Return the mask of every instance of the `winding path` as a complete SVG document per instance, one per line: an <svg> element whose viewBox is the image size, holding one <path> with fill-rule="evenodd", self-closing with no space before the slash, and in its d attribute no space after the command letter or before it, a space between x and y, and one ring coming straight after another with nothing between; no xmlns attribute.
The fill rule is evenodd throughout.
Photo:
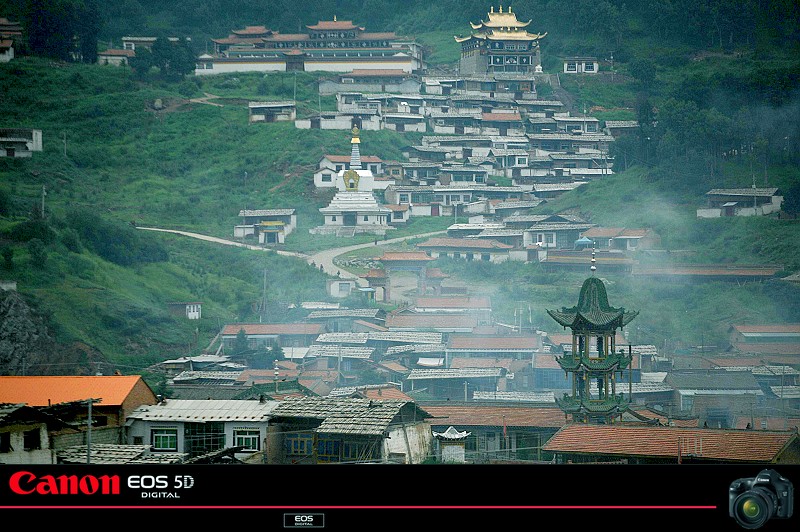
<svg viewBox="0 0 800 532"><path fill-rule="evenodd" d="M313 263L317 267L322 266L325 272L330 274L339 271L342 278L355 280L361 286L367 286L365 280L342 269L334 264L334 259L338 256L359 249L375 246L376 242L371 242L328 249L310 255L298 252L275 250L271 248L205 235L198 233L176 230L151 227L137 227L137 229L171 233L220 244L246 248L257 251L273 251L280 255L303 259L309 264ZM432 232L380 240L377 245L382 245L398 243L406 240L427 237L446 233L446 230Z"/></svg>

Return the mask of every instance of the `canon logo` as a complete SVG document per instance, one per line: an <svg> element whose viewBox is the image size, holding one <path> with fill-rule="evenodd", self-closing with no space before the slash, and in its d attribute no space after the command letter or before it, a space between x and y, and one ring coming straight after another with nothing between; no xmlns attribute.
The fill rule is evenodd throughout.
<svg viewBox="0 0 800 532"><path fill-rule="evenodd" d="M120 495L120 477L115 475L110 476L106 475L102 476L86 475L82 476L72 475L62 475L58 476L46 475L39 477L28 471L15 472L10 478L9 483L11 491L16 494L23 495L37 494L42 495Z"/></svg>

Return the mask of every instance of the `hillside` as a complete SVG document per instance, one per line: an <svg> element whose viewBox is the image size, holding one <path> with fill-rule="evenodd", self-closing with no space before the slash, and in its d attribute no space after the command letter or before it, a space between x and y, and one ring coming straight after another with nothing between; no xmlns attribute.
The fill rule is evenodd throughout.
<svg viewBox="0 0 800 532"><path fill-rule="evenodd" d="M248 125L246 101L297 97L300 114L333 108L332 98L319 98L315 88L319 73L244 74L177 81L135 77L125 68L61 62L32 56L0 64L0 126L42 129L45 150L29 159L0 159L0 278L16 280L19 294L41 317L37 325L53 342L39 351L72 353L61 365L87 371L104 358L125 373L140 371L155 361L200 352L227 321L266 319L285 322L300 316L286 309L303 300L325 300L325 274L296 259L135 230L133 223L229 237L242 208L296 208L300 226L284 248L306 253L343 244L333 238L310 237L307 230L321 221L318 209L330 198L315 191L310 175L322 154L349 152L349 135L340 131L298 130L290 123ZM641 14L631 13L625 24L638 30L615 51L615 80L578 78L562 83L577 105L601 119L636 118L652 126L648 142L615 145L616 173L542 206L542 212L577 211L606 226L652 227L662 235L665 247L694 262L781 263L787 274L800 269L800 232L795 218L697 220L694 213L708 188L766 183L786 191L787 201L797 197L800 132L795 88L800 68L792 47L759 36L757 49L738 41L720 48L714 42L666 42L657 35L645 40ZM721 343L731 322L800 322L800 295L796 286L780 281L739 285L712 282L701 286L651 286L609 276L611 303L643 311L631 332L637 342L670 346ZM582 275L545 274L532 265L442 265L448 272L493 294L498 319L511 321L520 300L529 304L532 324L549 331L554 327L543 310L574 304ZM418 29L443 69L458 55L451 38L486 13L485 5L458 8L459 17L434 18L420 26L399 25L404 32ZM560 54L600 52L600 36L551 31L544 53L548 67L557 69ZM402 147L417 142L420 135L381 131L364 135L362 153L400 161ZM203 300L203 319L192 323L167 312L168 302ZM135 32L155 31L174 15L153 9ZM219 32L264 20L241 11ZM447 227L420 218L405 231L420 232ZM18 372L24 355L15 353L13 362L0 367L0 372ZM412 6L413 19L426 19L422 6ZM210 93L216 106L194 99ZM515 5L517 13L542 3ZM380 29L386 20L365 20ZM322 8L310 18L331 16ZM267 309L256 308L266 293Z"/></svg>

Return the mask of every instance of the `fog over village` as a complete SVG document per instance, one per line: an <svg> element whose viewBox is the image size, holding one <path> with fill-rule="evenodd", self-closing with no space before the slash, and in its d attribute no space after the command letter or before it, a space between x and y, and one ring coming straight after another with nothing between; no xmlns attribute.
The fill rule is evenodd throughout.
<svg viewBox="0 0 800 532"><path fill-rule="evenodd" d="M800 465L800 197L799 14L791 2L627 1L415 2L273 2L8 0L0 8L0 459L1 464L739 464Z"/></svg>

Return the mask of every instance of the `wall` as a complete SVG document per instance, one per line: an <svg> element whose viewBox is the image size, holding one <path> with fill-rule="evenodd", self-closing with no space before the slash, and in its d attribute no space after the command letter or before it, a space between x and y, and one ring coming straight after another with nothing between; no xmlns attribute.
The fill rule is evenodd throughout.
<svg viewBox="0 0 800 532"><path fill-rule="evenodd" d="M405 464L420 464L433 453L433 439L431 427L428 422L421 422L419 423L390 427L389 432L389 437L383 440L383 454L384 459L388 459L390 453L401 454L405 454Z"/></svg>

